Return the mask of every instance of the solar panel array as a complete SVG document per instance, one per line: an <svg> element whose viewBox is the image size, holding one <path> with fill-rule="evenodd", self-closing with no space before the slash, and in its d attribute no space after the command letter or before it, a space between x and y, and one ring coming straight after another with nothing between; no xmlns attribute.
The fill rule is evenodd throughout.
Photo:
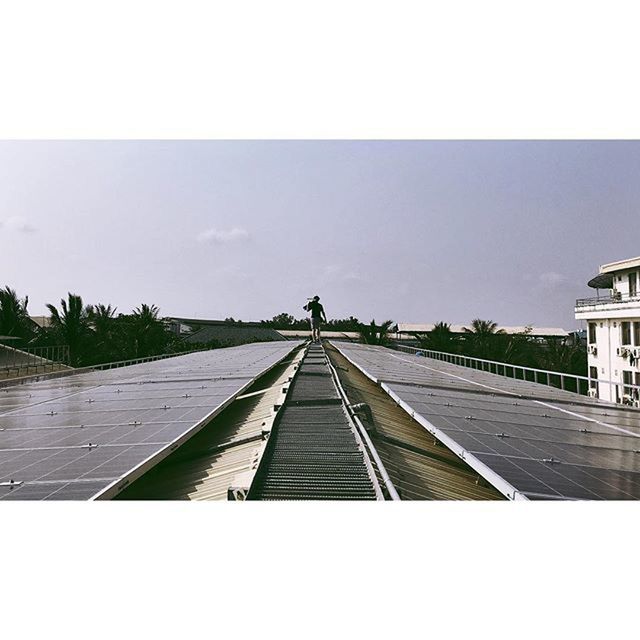
<svg viewBox="0 0 640 640"><path fill-rule="evenodd" d="M257 377L286 357L300 342L270 342L202 352L106 371L98 371L0 389L0 500L59 499L86 499L98 497L110 497L193 435Z"/></svg>
<svg viewBox="0 0 640 640"><path fill-rule="evenodd" d="M378 347L335 342L336 347L356 366L377 382L426 428L509 498L550 499L640 499L640 411L588 398L553 388Z"/></svg>

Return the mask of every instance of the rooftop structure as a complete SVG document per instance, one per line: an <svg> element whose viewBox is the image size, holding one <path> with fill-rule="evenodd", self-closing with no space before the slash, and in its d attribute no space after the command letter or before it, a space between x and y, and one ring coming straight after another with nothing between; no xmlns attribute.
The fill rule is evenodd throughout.
<svg viewBox="0 0 640 640"><path fill-rule="evenodd" d="M0 389L0 499L92 499L112 497L194 435L253 383L255 378L272 368L299 345L294 342L276 342L194 353L112 370L83 373Z"/></svg>
<svg viewBox="0 0 640 640"><path fill-rule="evenodd" d="M257 499L640 499L640 462L637 455L640 433L640 411L559 389L434 359L393 350L342 340L321 346L292 341L261 343L178 356L151 363L45 379L40 382L0 388L0 499Z"/></svg>
<svg viewBox="0 0 640 640"><path fill-rule="evenodd" d="M275 341L285 339L277 331L260 323L250 323L173 317L166 319L172 331L183 338L188 344L204 344L213 343L224 347L240 345L260 341Z"/></svg>
<svg viewBox="0 0 640 640"><path fill-rule="evenodd" d="M637 453L640 443L640 412L526 381L506 378L490 373L378 347L336 342L336 348L433 436L509 499L640 499L640 460Z"/></svg>

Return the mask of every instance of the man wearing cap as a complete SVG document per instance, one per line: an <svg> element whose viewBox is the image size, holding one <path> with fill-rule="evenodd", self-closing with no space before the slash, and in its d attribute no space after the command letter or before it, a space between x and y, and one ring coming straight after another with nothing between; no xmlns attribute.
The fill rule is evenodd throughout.
<svg viewBox="0 0 640 640"><path fill-rule="evenodd" d="M303 309L311 313L310 324L311 322L312 341L319 343L320 341L320 329L322 321L327 322L323 306L319 301L321 299L316 295L304 305Z"/></svg>

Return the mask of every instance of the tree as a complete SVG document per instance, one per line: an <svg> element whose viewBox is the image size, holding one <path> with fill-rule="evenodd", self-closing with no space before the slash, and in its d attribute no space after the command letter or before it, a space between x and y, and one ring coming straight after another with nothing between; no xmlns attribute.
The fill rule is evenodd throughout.
<svg viewBox="0 0 640 640"><path fill-rule="evenodd" d="M529 367L537 367L539 363L539 346L530 335L532 330L532 326L527 326L524 332L510 335L503 334L496 337L502 345L502 349L498 359L502 362Z"/></svg>
<svg viewBox="0 0 640 640"><path fill-rule="evenodd" d="M575 344L570 344L561 338L550 338L545 339L544 348L540 350L540 361L538 366L543 369L579 375L587 375L587 358L586 349L583 345Z"/></svg>
<svg viewBox="0 0 640 640"><path fill-rule="evenodd" d="M385 345L388 341L388 334L394 324L392 320L388 320L377 326L373 318L369 325L361 324L358 330L362 341L367 344L376 345Z"/></svg>
<svg viewBox="0 0 640 640"><path fill-rule="evenodd" d="M139 308L134 309L130 322L132 336L135 341L135 357L138 358L161 354L169 342L169 336L161 319L159 319L159 308L155 305L141 304Z"/></svg>
<svg viewBox="0 0 640 640"><path fill-rule="evenodd" d="M464 327L465 334L464 339L465 346L464 351L468 355L483 359L496 359L500 354L501 340L499 336L506 334L503 329L498 330L498 324L490 320L474 319L471 324L471 328Z"/></svg>
<svg viewBox="0 0 640 640"><path fill-rule="evenodd" d="M118 330L119 326L115 317L116 308L110 305L96 304L91 309L89 315L89 321L93 331L93 339L94 347L92 350L91 358L92 363L99 363L110 362L122 359L122 345L119 339Z"/></svg>
<svg viewBox="0 0 640 640"><path fill-rule="evenodd" d="M27 339L32 337L34 333L27 309L28 303L28 296L23 299L18 298L16 291L7 286L3 289L0 289L0 335Z"/></svg>
<svg viewBox="0 0 640 640"><path fill-rule="evenodd" d="M456 337L451 331L450 325L445 322L438 322L433 329L425 334L416 334L416 338L421 348L448 353L455 353L457 349Z"/></svg>
<svg viewBox="0 0 640 640"><path fill-rule="evenodd" d="M281 313L273 317L271 321L273 328L288 329L292 327L296 319L291 315L287 313Z"/></svg>
<svg viewBox="0 0 640 640"><path fill-rule="evenodd" d="M332 331L353 332L357 332L361 324L357 318L350 316L349 318L339 319L330 319L326 324L324 329Z"/></svg>
<svg viewBox="0 0 640 640"><path fill-rule="evenodd" d="M93 311L91 306L84 306L81 296L68 292L68 301L61 299L61 312L52 304L46 305L50 312L52 329L63 342L69 346L70 359L72 366L78 366L88 359L83 351L91 332L89 318Z"/></svg>

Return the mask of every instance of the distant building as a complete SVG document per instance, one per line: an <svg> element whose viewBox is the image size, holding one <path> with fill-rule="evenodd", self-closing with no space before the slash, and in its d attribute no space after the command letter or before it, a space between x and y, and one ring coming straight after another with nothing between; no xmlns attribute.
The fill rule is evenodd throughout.
<svg viewBox="0 0 640 640"><path fill-rule="evenodd" d="M187 318L168 317L165 321L170 329L187 343L196 345L201 344L210 344L214 343L220 346L232 346L250 343L258 341L273 341L286 339L275 330L258 323Z"/></svg>
<svg viewBox="0 0 640 640"><path fill-rule="evenodd" d="M589 376L592 380L590 394L609 401L640 406L638 390L628 385L640 385L640 296L639 287L640 257L600 265L598 275L588 282L588 286L597 290L597 296L576 300L575 318L587 321L587 341ZM601 295L599 290L606 290Z"/></svg>
<svg viewBox="0 0 640 640"><path fill-rule="evenodd" d="M41 328L48 328L51 324L51 320L50 316L44 316L30 316L30 319L34 326Z"/></svg>
<svg viewBox="0 0 640 640"><path fill-rule="evenodd" d="M537 338L559 338L566 339L571 335L562 328L552 327L518 326L511 327L500 326L497 328L510 335L527 333L530 337ZM432 323L419 324L407 323L398 323L396 333L392 335L397 340L410 339L417 334L423 334L432 331L436 325ZM449 325L451 333L457 335L462 335L466 333L465 329L469 329L471 325L464 325L452 324Z"/></svg>

